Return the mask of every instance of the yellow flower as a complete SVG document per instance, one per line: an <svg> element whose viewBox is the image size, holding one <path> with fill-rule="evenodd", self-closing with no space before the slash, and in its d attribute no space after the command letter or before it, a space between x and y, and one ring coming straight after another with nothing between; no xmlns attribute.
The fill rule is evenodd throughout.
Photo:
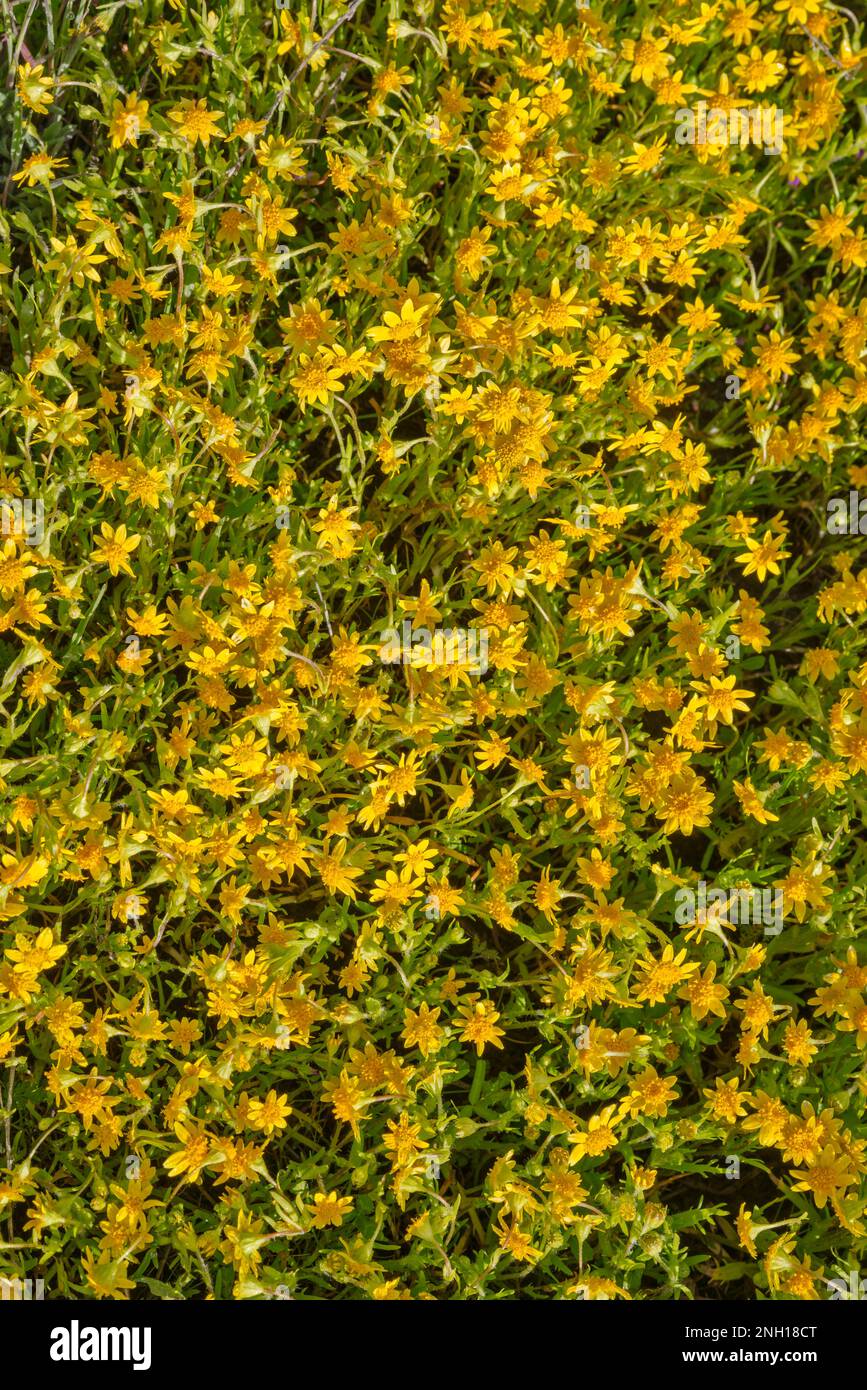
<svg viewBox="0 0 867 1390"><path fill-rule="evenodd" d="M128 536L125 524L121 523L115 530L109 523L103 522L100 527L102 538L93 549L91 556L92 562L108 565L112 575L117 576L121 571L133 577L133 571L129 561L130 555L137 549L141 542L141 536L133 534Z"/></svg>
<svg viewBox="0 0 867 1390"><path fill-rule="evenodd" d="M639 40L625 39L622 45L622 55L632 66L631 77L633 81L644 81L648 86L665 75L667 67L672 61L672 56L666 52L668 45L668 39L663 37L654 37L651 30L645 28Z"/></svg>
<svg viewBox="0 0 867 1390"><path fill-rule="evenodd" d="M114 101L109 126L112 147L117 148L127 143L137 146L139 136L150 129L147 114L149 103L139 98L136 92L127 96L125 103Z"/></svg>
<svg viewBox="0 0 867 1390"><path fill-rule="evenodd" d="M779 817L766 809L763 801L748 777L744 782L733 780L733 788L744 812L760 824L765 824L778 821Z"/></svg>
<svg viewBox="0 0 867 1390"><path fill-rule="evenodd" d="M414 1158L417 1152L425 1149L425 1143L421 1136L421 1124L412 1122L407 1112L402 1112L397 1122L391 1120L387 1122L387 1131L383 1140L384 1147L391 1155L391 1162L394 1169L406 1167Z"/></svg>
<svg viewBox="0 0 867 1390"><path fill-rule="evenodd" d="M95 1251L87 1250L82 1258L81 1265L89 1287L97 1297L123 1300L127 1299L127 1291L135 1289L136 1283L127 1277L128 1261L122 1258L99 1260Z"/></svg>
<svg viewBox="0 0 867 1390"><path fill-rule="evenodd" d="M220 111L210 111L204 98L195 100L188 98L181 101L168 115L178 125L178 134L194 146L199 140L206 148L212 138L219 139L223 138L223 133L219 129L217 123L224 113Z"/></svg>
<svg viewBox="0 0 867 1390"><path fill-rule="evenodd" d="M67 946L55 941L51 928L43 928L33 939L21 934L15 934L15 948L6 948L6 958L13 963L14 970L18 973L36 975L52 968L56 962L66 954Z"/></svg>
<svg viewBox="0 0 867 1390"><path fill-rule="evenodd" d="M329 1226L342 1226L343 1218L351 1212L354 1205L353 1198L348 1196L339 1196L336 1190L326 1193L314 1193L314 1200L312 1224L313 1229L321 1230Z"/></svg>
<svg viewBox="0 0 867 1390"><path fill-rule="evenodd" d="M211 1161L214 1145L211 1137L200 1123L188 1120L176 1122L173 1127L174 1132L181 1144L180 1148L171 1152L165 1161L165 1167L173 1179L180 1177L186 1182L197 1182L204 1168Z"/></svg>
<svg viewBox="0 0 867 1390"><path fill-rule="evenodd" d="M27 187L34 187L38 184L47 185L56 170L66 165L68 161L62 158L50 157L44 152L39 152L28 157L23 164L20 170L13 174L13 181L19 183L26 181Z"/></svg>
<svg viewBox="0 0 867 1390"><path fill-rule="evenodd" d="M781 573L780 562L790 555L783 548L785 542L784 537L774 535L772 531L766 529L761 543L752 538L746 540L747 550L734 557L743 567L745 575L755 574L762 583L768 574L777 575Z"/></svg>
<svg viewBox="0 0 867 1390"><path fill-rule="evenodd" d="M646 145L640 142L632 142L633 153L622 160L624 169L631 174L648 173L659 167L667 141L663 135L650 145Z"/></svg>
<svg viewBox="0 0 867 1390"><path fill-rule="evenodd" d="M801 1179L793 1184L794 1191L806 1191L812 1194L817 1207L824 1208L827 1201L836 1199L838 1193L857 1183L856 1175L850 1170L848 1156L840 1153L833 1146L829 1145L809 1161Z"/></svg>
<svg viewBox="0 0 867 1390"><path fill-rule="evenodd" d="M19 97L23 104L38 114L44 115L54 100L54 78L43 75L45 71L43 64L32 65L19 63L17 70L17 86Z"/></svg>
<svg viewBox="0 0 867 1390"><path fill-rule="evenodd" d="M504 1035L503 1031L495 1026L500 1015L489 1001L468 1002L460 1007L464 1022L463 1030L460 1034L461 1041L470 1042L476 1047L477 1055L481 1056L485 1046L489 1043L502 1050L503 1044L500 1040Z"/></svg>
<svg viewBox="0 0 867 1390"><path fill-rule="evenodd" d="M736 678L711 676L709 682L693 682L693 687L699 691L697 704L704 712L709 720L713 722L719 721L729 726L733 723L734 714L739 711L747 711L749 707L746 701L755 697L751 691L736 688Z"/></svg>
<svg viewBox="0 0 867 1390"><path fill-rule="evenodd" d="M704 1088L703 1093L706 1099L713 1118L732 1125L744 1112L746 1105L750 1098L748 1093L742 1092L738 1089L739 1085L737 1078L725 1079L718 1077L713 1088Z"/></svg>
<svg viewBox="0 0 867 1390"><path fill-rule="evenodd" d="M290 384L300 399L303 409L310 404L328 405L333 395L342 390L344 369L339 358L323 351L312 358L302 352L299 359L299 368L290 380Z"/></svg>
<svg viewBox="0 0 867 1390"><path fill-rule="evenodd" d="M673 1100L678 1097L674 1078L660 1076L654 1067L649 1066L633 1080L628 1095L620 1105L620 1115L659 1117L666 1115Z"/></svg>
<svg viewBox="0 0 867 1390"><path fill-rule="evenodd" d="M715 983L716 962L709 962L704 972L695 974L678 992L678 996L688 1002L693 1016L696 1020L702 1020L709 1014L724 1018L726 1014L725 1002L728 997L729 992L725 984Z"/></svg>
<svg viewBox="0 0 867 1390"><path fill-rule="evenodd" d="M272 1089L268 1093L264 1101L254 1100L250 1101L248 1115L250 1124L253 1128L260 1129L269 1135L286 1127L287 1119L292 1113L292 1108L284 1096Z"/></svg>
<svg viewBox="0 0 867 1390"><path fill-rule="evenodd" d="M713 805L713 796L702 781L690 768L674 774L662 792L659 807L654 810L659 819L663 820L665 833L670 834L676 831L689 836L695 829L710 824L710 811Z"/></svg>
<svg viewBox="0 0 867 1390"><path fill-rule="evenodd" d="M443 1028L437 1022L442 1010L438 1007L431 1009L423 1002L417 1012L407 1008L404 1013L404 1027L402 1036L407 1047L417 1046L425 1058L439 1051L443 1045L445 1036Z"/></svg>

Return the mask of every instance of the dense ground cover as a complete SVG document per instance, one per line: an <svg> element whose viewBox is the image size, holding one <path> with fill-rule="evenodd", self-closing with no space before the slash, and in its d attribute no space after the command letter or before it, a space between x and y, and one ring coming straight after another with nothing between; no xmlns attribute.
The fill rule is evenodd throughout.
<svg viewBox="0 0 867 1390"><path fill-rule="evenodd" d="M860 18L825 0L593 5L352 2L348 8L0 1L0 495L0 1105L0 1275L43 1278L47 1295L92 1298L828 1298L856 1292L865 1255L867 582L858 488L865 488L865 79Z"/></svg>

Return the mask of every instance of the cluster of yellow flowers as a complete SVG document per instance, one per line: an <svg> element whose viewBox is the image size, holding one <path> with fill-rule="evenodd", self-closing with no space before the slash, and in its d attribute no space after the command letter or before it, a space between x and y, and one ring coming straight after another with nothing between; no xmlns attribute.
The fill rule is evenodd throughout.
<svg viewBox="0 0 867 1390"><path fill-rule="evenodd" d="M39 1275L56 1296L295 1298L829 1298L837 1273L866 1255L867 873L860 837L867 769L867 575L860 522L867 341L863 21L827 0L719 0L604 6L537 0L226 4L197 12L173 1L86 10L5 8L0 123L13 133L0 170L0 309L10 328L0 352L0 1078L11 1127L0 1172L9 1272Z"/></svg>

